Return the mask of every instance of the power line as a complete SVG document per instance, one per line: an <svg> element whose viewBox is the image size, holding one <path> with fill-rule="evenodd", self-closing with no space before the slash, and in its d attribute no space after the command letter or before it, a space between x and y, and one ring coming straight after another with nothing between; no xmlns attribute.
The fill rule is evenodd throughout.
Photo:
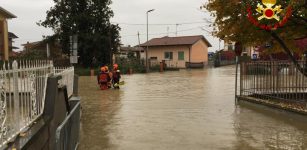
<svg viewBox="0 0 307 150"><path fill-rule="evenodd" d="M182 30L176 31L179 32L184 32L193 30L198 29L205 31L202 29L205 29L203 28L207 26L200 26L198 27L190 28ZM170 34L176 34L176 32L167 32L165 33L158 33L148 34L151 35L160 35L172 33ZM136 34L132 34L134 35L125 35L120 37L138 36L138 34ZM140 35L148 35L146 34L139 34ZM212 32L207 31L206 32L210 33Z"/></svg>
<svg viewBox="0 0 307 150"><path fill-rule="evenodd" d="M180 25L188 25L195 24L208 23L204 21L200 22L188 22L176 23L172 23L156 24L149 24L147 25L154 26L169 26L173 25L175 26L179 24ZM148 24L142 24L132 23L116 22L112 22L110 23L122 25L138 26L144 26Z"/></svg>

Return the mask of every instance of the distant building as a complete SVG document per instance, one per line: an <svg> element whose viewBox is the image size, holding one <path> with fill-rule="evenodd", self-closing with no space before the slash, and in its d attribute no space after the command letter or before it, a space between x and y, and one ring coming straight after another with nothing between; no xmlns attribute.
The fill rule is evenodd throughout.
<svg viewBox="0 0 307 150"><path fill-rule="evenodd" d="M16 16L8 11L1 7L0 8L0 60L8 60L9 58L10 44L9 40L8 25L7 20L9 19L16 18ZM13 48L11 45L11 49Z"/></svg>
<svg viewBox="0 0 307 150"><path fill-rule="evenodd" d="M278 51L270 54L266 53L264 53L265 50L273 46L273 45L269 43L265 43L255 46L243 46L242 56L248 56L252 59L254 60L258 59L265 60L270 60L274 59L281 60L288 60L289 58L287 54L282 51ZM307 52L307 37L301 37L303 38L294 39L294 45L296 46L297 50L293 53L296 59L301 59L302 55ZM223 50L220 51L225 51L234 50L234 48L235 42L226 41L225 39L225 45Z"/></svg>
<svg viewBox="0 0 307 150"><path fill-rule="evenodd" d="M198 67L202 67L208 63L208 48L212 46L205 37L201 35L195 36L189 36L173 37L169 37L155 38L139 46L143 47L146 51L148 45L148 58L151 66L156 65L165 60L167 67L174 68L181 68Z"/></svg>
<svg viewBox="0 0 307 150"><path fill-rule="evenodd" d="M128 46L125 47L125 46L120 47L119 54L119 56L123 58L127 58L129 53L134 54L132 55L139 59L144 59L145 57L144 52L144 48L140 47L131 47L130 45Z"/></svg>
<svg viewBox="0 0 307 150"><path fill-rule="evenodd" d="M27 41L29 42L26 43L21 45L24 46L24 51L37 50L42 50L43 51L44 50L45 52L46 48L46 47L45 43L44 45L42 41L32 42Z"/></svg>
<svg viewBox="0 0 307 150"><path fill-rule="evenodd" d="M14 33L10 32L8 32L9 42L9 57L13 57L17 56L17 53L12 50L18 49L20 48L14 46L13 43L14 43L14 39L18 38Z"/></svg>
<svg viewBox="0 0 307 150"><path fill-rule="evenodd" d="M259 57L259 46L243 46L242 56L248 56L252 59L258 59ZM225 44L224 43L224 47L223 51L234 51L235 49L235 42L225 40L224 42Z"/></svg>
<svg viewBox="0 0 307 150"><path fill-rule="evenodd" d="M68 57L62 53L62 51L60 43L57 41L50 41L48 42L45 40L42 41L30 42L23 44L22 45L24 48L22 52L20 53L25 54L30 54L32 53L37 55L41 55L43 57L40 59L47 58L47 43L49 43L49 52L50 58L58 58Z"/></svg>
<svg viewBox="0 0 307 150"><path fill-rule="evenodd" d="M229 51L234 50L235 46L234 47L235 43L235 42L228 41L224 41L225 45L224 43L224 47L223 51Z"/></svg>
<svg viewBox="0 0 307 150"><path fill-rule="evenodd" d="M307 37L301 37L303 38L294 39L294 43L293 47L290 48L293 49L292 54L297 60L302 60L307 57L306 52L307 54ZM267 45L264 45L259 48L260 54L260 58L263 60L289 60L289 57L287 53L282 49L278 51L271 53L265 53L265 50L266 52L269 47L270 49L270 45L266 44Z"/></svg>

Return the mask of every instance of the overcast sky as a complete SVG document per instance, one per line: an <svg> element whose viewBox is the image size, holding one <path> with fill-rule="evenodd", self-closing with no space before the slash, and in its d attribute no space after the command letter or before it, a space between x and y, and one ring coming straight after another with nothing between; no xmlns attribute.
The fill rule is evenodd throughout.
<svg viewBox="0 0 307 150"><path fill-rule="evenodd" d="M133 46L139 43L137 33L140 32L140 43L146 42L146 11L152 9L156 9L149 14L149 24L156 24L149 26L149 39L158 37L169 36L176 36L176 24L180 24L177 29L178 36L193 35L204 35L213 46L209 51L216 51L219 47L219 40L211 36L211 35L208 31L212 31L204 19L212 19L207 12L200 11L199 7L207 1L204 0L113 0L113 4L111 6L114 12L114 17L111 21L119 24L121 28L122 43L125 45L129 45ZM1 0L0 5L17 16L19 18L9 20L9 31L14 33L20 38L15 40L15 46L22 48L21 44L28 42L26 41L32 42L41 40L43 35L51 35L53 32L49 29L37 26L36 22L45 18L47 9L53 6L53 0Z"/></svg>

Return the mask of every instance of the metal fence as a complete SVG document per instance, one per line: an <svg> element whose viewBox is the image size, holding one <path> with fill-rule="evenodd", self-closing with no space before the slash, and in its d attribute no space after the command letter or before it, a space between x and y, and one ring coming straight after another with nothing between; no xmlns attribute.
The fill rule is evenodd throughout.
<svg viewBox="0 0 307 150"><path fill-rule="evenodd" d="M275 100L279 101L292 102L306 104L307 100L307 79L295 66L292 62L286 61L257 61L253 62L245 62L241 63L240 78L240 95L258 98L266 100ZM306 71L306 62L300 61L299 63Z"/></svg>
<svg viewBox="0 0 307 150"><path fill-rule="evenodd" d="M165 60L165 64L167 68L178 68L178 66L180 66L184 67L186 62L184 61L179 61L169 60Z"/></svg>
<svg viewBox="0 0 307 150"><path fill-rule="evenodd" d="M44 108L44 102L46 94L46 89L48 76L53 72L53 65L51 61L21 61L19 62L15 61L11 63L4 63L0 70L0 147L6 144L13 139L20 133L27 129L36 119L42 115Z"/></svg>
<svg viewBox="0 0 307 150"><path fill-rule="evenodd" d="M54 71L55 75L61 75L63 79L59 80L59 84L64 85L68 86L67 87L67 91L68 97L71 97L73 94L74 78L74 67L65 67L67 68L63 67L65 68L55 68Z"/></svg>
<svg viewBox="0 0 307 150"><path fill-rule="evenodd" d="M25 131L43 114L46 94L47 82L48 77L54 74L61 75L62 77L60 84L67 85L68 96L71 96L73 92L74 68L73 67L65 68L54 68L52 61L15 61L13 62L5 62L1 68L0 66L0 148L5 146L9 142L15 139L17 135Z"/></svg>
<svg viewBox="0 0 307 150"><path fill-rule="evenodd" d="M76 150L78 146L79 142L79 138L80 120L80 102L78 101L71 101L70 104L72 108L72 110L60 126L57 128L56 133L56 149L59 150Z"/></svg>

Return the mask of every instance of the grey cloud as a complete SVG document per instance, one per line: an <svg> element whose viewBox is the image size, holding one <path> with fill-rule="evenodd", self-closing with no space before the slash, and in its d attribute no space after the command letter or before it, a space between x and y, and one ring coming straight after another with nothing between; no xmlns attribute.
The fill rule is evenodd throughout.
<svg viewBox="0 0 307 150"><path fill-rule="evenodd" d="M197 9L206 0L113 0L111 7L114 11L114 18L112 18L112 22L137 23L146 24L146 11L153 8L157 10L151 13L150 14L149 19L150 23L169 23L174 24L184 22L189 22L202 21L203 18L209 18L209 15L199 11ZM15 14L18 18L9 21L9 30L17 34L20 38L16 40L15 45L20 47L20 44L25 43L28 41L34 41L41 40L43 35L48 35L52 34L52 30L39 27L35 23L45 18L47 9L53 6L53 0L1 0L0 5L11 12ZM141 32L141 42L146 42L146 26L134 26L120 25L122 29L121 33L123 45L134 45L138 44L137 32ZM214 51L218 49L218 39L208 35L209 34L201 30L198 26L203 26L206 24L193 24L191 25L186 25L178 26L178 31L182 30L194 28L193 30L181 32L177 35L195 35L204 34L214 47L209 50ZM161 37L167 35L167 26L150 26L150 33L156 35L150 35L150 38ZM176 28L175 25L168 26L170 32L175 32ZM176 34L172 33L169 36L173 36ZM157 33L166 33L162 34L157 35ZM135 36L126 36L132 34Z"/></svg>

